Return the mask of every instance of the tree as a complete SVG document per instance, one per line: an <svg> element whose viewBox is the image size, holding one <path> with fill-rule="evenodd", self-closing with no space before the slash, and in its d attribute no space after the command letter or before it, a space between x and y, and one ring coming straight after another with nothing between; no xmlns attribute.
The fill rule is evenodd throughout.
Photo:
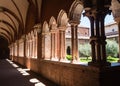
<svg viewBox="0 0 120 86"><path fill-rule="evenodd" d="M87 57L91 56L91 47L89 43L85 43L84 45L79 45L79 50L81 58L82 57Z"/></svg>
<svg viewBox="0 0 120 86"><path fill-rule="evenodd" d="M118 43L116 41L112 40L105 40L107 41L106 50L106 55L108 56L117 57L118 53Z"/></svg>

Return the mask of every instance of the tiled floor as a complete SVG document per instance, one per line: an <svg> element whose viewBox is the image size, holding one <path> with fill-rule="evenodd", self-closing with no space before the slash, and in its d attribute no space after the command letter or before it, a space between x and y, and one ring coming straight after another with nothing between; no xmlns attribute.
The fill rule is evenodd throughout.
<svg viewBox="0 0 120 86"><path fill-rule="evenodd" d="M59 86L57 85L56 85L50 81L44 78L37 74L32 72L28 69L24 68L19 65L14 63L11 61L7 59L8 60L0 60L0 86Z"/></svg>

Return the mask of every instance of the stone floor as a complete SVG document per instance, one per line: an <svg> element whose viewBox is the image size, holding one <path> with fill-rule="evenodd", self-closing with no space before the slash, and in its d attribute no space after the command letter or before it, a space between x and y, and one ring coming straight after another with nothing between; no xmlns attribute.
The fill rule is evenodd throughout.
<svg viewBox="0 0 120 86"><path fill-rule="evenodd" d="M35 73L31 71L30 70L20 66L21 65L16 64L13 62L7 59L5 60L0 60L0 86L59 86L50 81Z"/></svg>

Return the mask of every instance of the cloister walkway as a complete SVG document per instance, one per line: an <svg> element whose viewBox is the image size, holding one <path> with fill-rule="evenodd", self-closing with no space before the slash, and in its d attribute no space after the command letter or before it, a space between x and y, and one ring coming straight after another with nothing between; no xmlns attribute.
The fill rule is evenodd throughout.
<svg viewBox="0 0 120 86"><path fill-rule="evenodd" d="M52 82L44 78L39 75L36 75L38 74L32 72L28 69L24 68L19 65L14 63L11 61L7 59L3 59L5 60L0 60L0 86L59 86L57 85L56 85Z"/></svg>

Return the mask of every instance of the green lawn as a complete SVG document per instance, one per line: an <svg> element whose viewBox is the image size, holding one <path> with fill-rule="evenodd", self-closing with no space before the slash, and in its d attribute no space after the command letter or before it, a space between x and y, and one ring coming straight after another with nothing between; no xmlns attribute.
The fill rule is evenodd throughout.
<svg viewBox="0 0 120 86"><path fill-rule="evenodd" d="M107 61L111 63L116 62L118 62L119 58L108 56L107 59ZM80 61L83 62L87 63L88 62L89 62L93 59L90 57L80 57ZM71 55L67 55L67 59L70 60L71 60L72 56Z"/></svg>
<svg viewBox="0 0 120 86"><path fill-rule="evenodd" d="M107 59L107 61L112 63L113 62L118 62L119 58L108 56ZM84 62L90 62L92 60L91 57L85 58L87 57L83 57L79 59L81 60L79 61Z"/></svg>

